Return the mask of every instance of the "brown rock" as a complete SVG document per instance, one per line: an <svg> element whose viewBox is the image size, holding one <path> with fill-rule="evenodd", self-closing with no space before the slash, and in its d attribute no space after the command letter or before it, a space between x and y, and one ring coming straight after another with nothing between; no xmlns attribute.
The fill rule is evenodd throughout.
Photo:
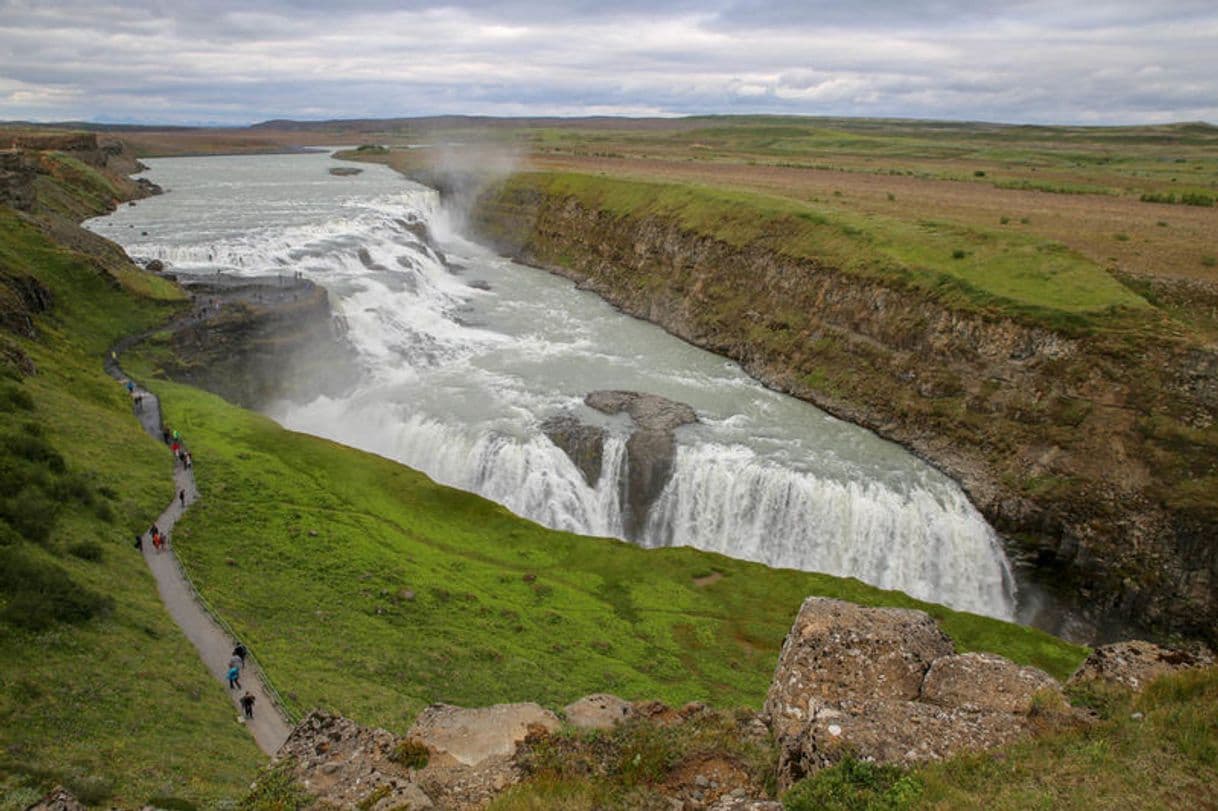
<svg viewBox="0 0 1218 811"><path fill-rule="evenodd" d="M1102 646L1095 649L1070 678L1068 684L1074 685L1089 682L1102 682L1121 686L1136 691L1143 689L1147 684L1162 675L1190 668L1210 666L1215 663L1214 656L1207 650L1200 649L1191 651L1168 649L1142 640L1132 640Z"/></svg>
<svg viewBox="0 0 1218 811"><path fill-rule="evenodd" d="M878 699L857 703L848 713L825 705L817 709L799 735L785 741L780 753L780 785L786 787L805 775L834 764L847 754L860 759L905 765L945 758L960 752L988 749L1014 742L1027 732L1027 720L1006 712L976 712L955 708L945 708L914 701Z"/></svg>
<svg viewBox="0 0 1218 811"><path fill-rule="evenodd" d="M1037 694L1052 696L1055 704L1064 705L1065 700L1058 682L1046 673L1033 667L1022 667L1001 656L983 653L967 653L939 658L933 662L923 682L921 694L922 701L945 707L978 711L1001 712L1027 716L1031 711Z"/></svg>
<svg viewBox="0 0 1218 811"><path fill-rule="evenodd" d="M919 697L924 677L934 659L953 654L952 642L926 613L907 609L868 608L833 599L810 597L804 603L785 642L765 704L776 736L795 734L808 723L810 706L861 698L910 700Z"/></svg>
<svg viewBox="0 0 1218 811"><path fill-rule="evenodd" d="M588 729L609 729L621 721L634 715L634 706L629 702L607 693L599 693L584 697L564 707L563 711L569 723L577 728Z"/></svg>
<svg viewBox="0 0 1218 811"><path fill-rule="evenodd" d="M528 734L530 726L540 726L555 732L561 725L557 717L551 712L534 703L519 703L469 709L445 704L435 704L428 707L417 717L408 734L409 738L417 738L434 751L448 756L460 764L475 766L491 758L510 758L515 754L517 746Z"/></svg>

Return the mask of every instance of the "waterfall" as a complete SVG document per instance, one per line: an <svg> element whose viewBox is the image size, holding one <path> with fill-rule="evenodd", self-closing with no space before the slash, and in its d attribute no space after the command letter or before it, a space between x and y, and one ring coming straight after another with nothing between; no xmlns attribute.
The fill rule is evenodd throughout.
<svg viewBox="0 0 1218 811"><path fill-rule="evenodd" d="M735 366L619 313L565 280L508 262L448 231L435 192L407 184L383 167L368 166L363 175L334 182L319 155L259 159L154 160L154 177L174 192L122 209L90 226L123 244L134 257L158 258L177 271L250 275L300 273L326 287L360 359L360 382L342 396L274 405L268 412L285 426L369 450L423 471L439 482L478 493L546 526L590 535L622 537L629 420L607 418L581 405L583 396L593 389L618 388L656 393L694 406L701 423L679 429L671 476L651 506L636 542L649 547L688 545L770 565L848 576L962 609L1009 619L1014 613L1014 585L998 537L954 483L894 445L757 384ZM606 429L600 473L593 484L539 428L545 419L563 412ZM216 182L211 172L225 160L241 168L234 181Z"/></svg>

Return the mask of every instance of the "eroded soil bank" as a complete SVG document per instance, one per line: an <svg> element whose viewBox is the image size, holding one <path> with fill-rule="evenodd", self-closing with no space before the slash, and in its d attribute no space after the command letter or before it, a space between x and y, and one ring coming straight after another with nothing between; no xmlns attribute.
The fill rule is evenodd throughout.
<svg viewBox="0 0 1218 811"><path fill-rule="evenodd" d="M629 314L655 322L680 338L738 361L756 378L909 447L957 479L989 520L1007 538L1013 557L1076 604L1102 635L1113 622L1213 638L1218 622L1218 559L1213 538L1218 522L1204 481L1214 470L1215 450L1206 440L1218 406L1218 353L1172 335L1170 329L1103 331L1054 329L984 311L957 310L916 289L888 280L862 278L812 260L783 255L780 237L740 247L685 229L669 218L616 214L547 190L543 182L524 176L486 191L475 201L469 220L479 236L518 261L550 269L603 296Z"/></svg>

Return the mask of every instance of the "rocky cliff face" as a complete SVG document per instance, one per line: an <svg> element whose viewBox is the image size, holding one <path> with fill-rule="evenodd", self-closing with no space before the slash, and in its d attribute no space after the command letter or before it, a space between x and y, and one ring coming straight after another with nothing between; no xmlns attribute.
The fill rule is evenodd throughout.
<svg viewBox="0 0 1218 811"><path fill-rule="evenodd" d="M351 384L358 372L354 352L343 339L343 326L333 315L326 290L308 281L273 278L181 277L195 304L190 315L169 325L171 355L161 368L172 379L196 385L246 407L257 408L277 398L310 399L320 394L336 392Z"/></svg>
<svg viewBox="0 0 1218 811"><path fill-rule="evenodd" d="M471 222L480 235L514 258L568 276L631 314L657 323L680 338L735 359L760 380L901 443L957 479L994 526L1007 537L1014 558L1073 599L1098 625L1113 617L1214 637L1218 626L1218 516L1207 498L1188 498L1192 478L1213 475L1218 449L1194 438L1218 417L1218 354L1214 349L1140 336L1069 334L981 313L955 311L920 291L841 272L808 259L792 259L771 246L732 246L660 218L620 216L517 183L484 192L473 209Z"/></svg>

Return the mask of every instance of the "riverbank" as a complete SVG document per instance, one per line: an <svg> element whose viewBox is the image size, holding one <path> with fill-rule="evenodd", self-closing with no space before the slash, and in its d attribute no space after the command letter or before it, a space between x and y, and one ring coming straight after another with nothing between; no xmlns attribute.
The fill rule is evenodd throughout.
<svg viewBox="0 0 1218 811"><path fill-rule="evenodd" d="M506 255L570 277L625 310L697 345L739 361L756 378L901 443L957 479L999 532L1027 577L1085 615L1101 638L1131 621L1150 629L1212 635L1218 604L1218 550L1208 538L1218 516L1212 469L1218 446L1213 417L1218 406L1218 359L1193 316L1125 287L1100 267L1058 244L971 226L845 213L833 205L676 182L652 183L575 173L524 173L494 182L492 175L449 173L416 152L344 156L386 163L434 186L469 208L472 228Z"/></svg>

